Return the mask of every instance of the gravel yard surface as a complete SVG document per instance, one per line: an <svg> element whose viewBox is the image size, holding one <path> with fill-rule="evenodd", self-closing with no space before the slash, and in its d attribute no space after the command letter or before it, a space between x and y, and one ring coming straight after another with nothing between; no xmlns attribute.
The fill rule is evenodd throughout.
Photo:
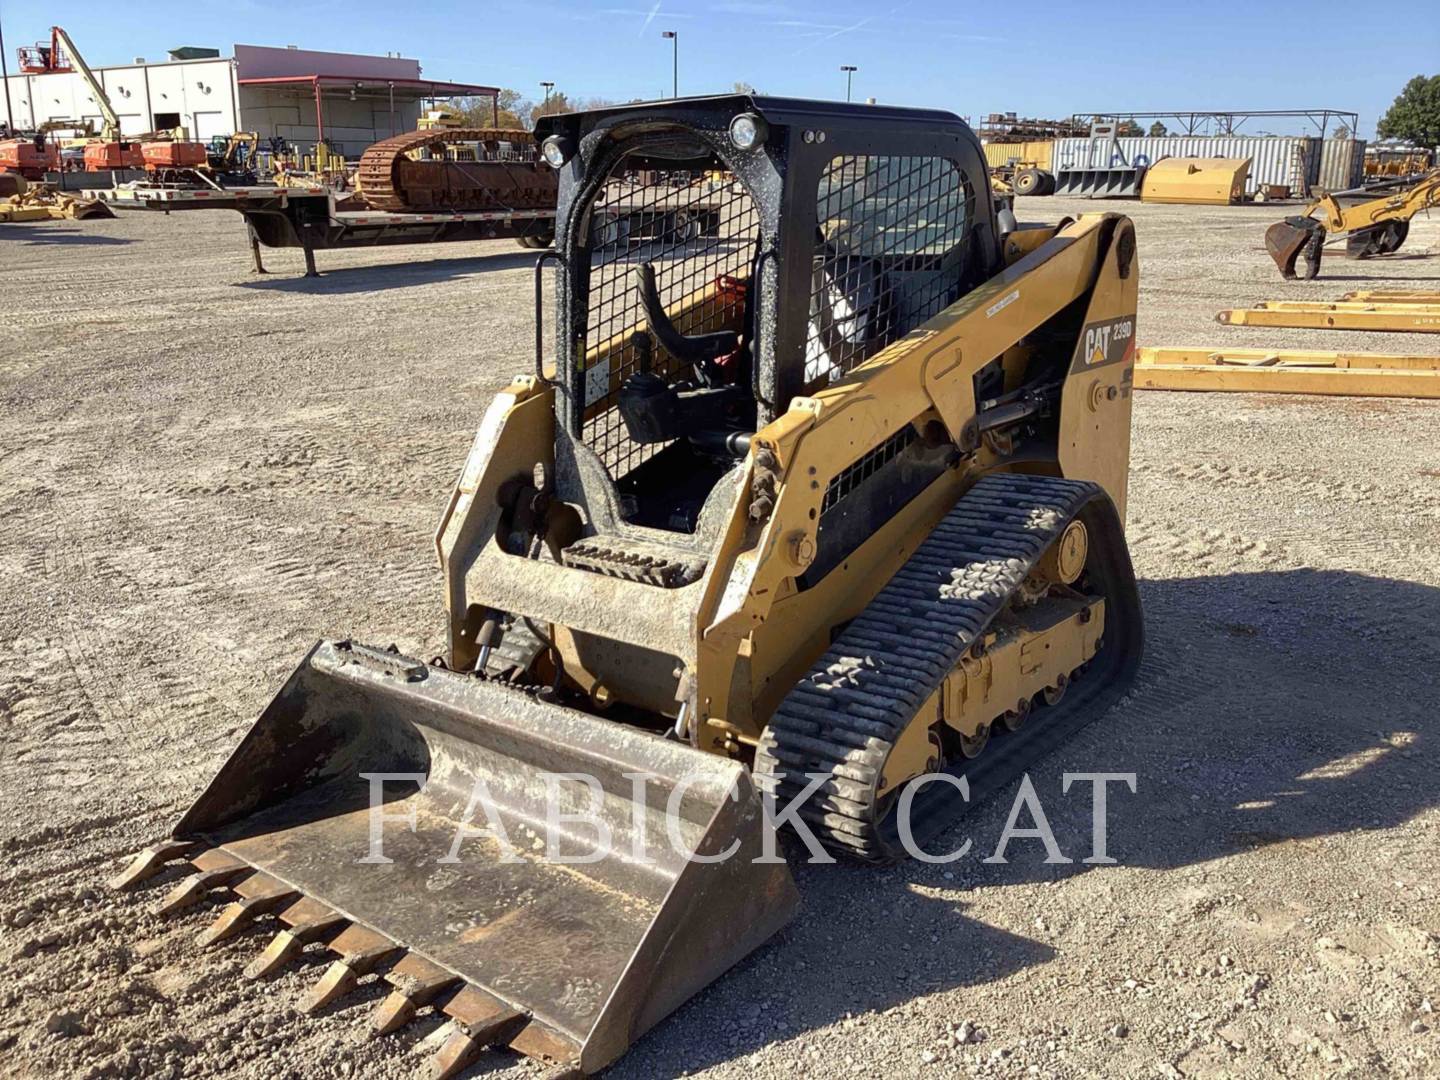
<svg viewBox="0 0 1440 1080"><path fill-rule="evenodd" d="M1147 614L1147 661L1131 696L1030 774L1067 862L1047 864L1040 841L1013 840L1007 864L990 863L1015 790L973 811L947 841L974 849L953 865L796 867L805 910L786 932L659 1027L611 1071L616 1077L961 1076L1440 1076L1440 717L1440 401L1143 393L1136 399L1128 530ZM241 978L267 932L203 953L194 942L213 909L162 920L152 913L157 890L115 896L103 884L129 854L168 831L316 638L348 635L430 657L443 643L443 611L431 535L490 394L532 363L532 254L508 242L320 253L321 280L303 280L299 252L267 252L270 277L252 277L240 218L226 211L168 216L129 212L113 221L0 226L0 312L0 747L0 1070L17 1077L390 1077L416 1074L445 1032L432 1016L382 1040L365 1037L374 984L318 1018L301 1018L289 1005L323 970L319 956L262 985ZM1281 283L1261 244L1280 208L1127 205L1140 230L1139 342L1440 352L1440 338L1220 327L1213 313L1267 298L1331 298L1352 287L1440 288L1440 220L1418 220L1398 257L1360 263L1332 255L1316 283ZM1135 772L1137 792L1110 786L1109 865L1084 864L1091 842L1090 785L1062 794L1062 771ZM1020 218L1048 221L1095 205L1055 198L1021 200ZM533 1076L534 1064L497 1053L469 1075Z"/></svg>

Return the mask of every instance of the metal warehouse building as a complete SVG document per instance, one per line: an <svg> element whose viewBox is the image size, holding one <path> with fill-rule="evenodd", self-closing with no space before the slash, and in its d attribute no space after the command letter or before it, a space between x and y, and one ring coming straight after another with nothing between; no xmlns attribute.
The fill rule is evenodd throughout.
<svg viewBox="0 0 1440 1080"><path fill-rule="evenodd" d="M419 62L412 59L235 44L231 57L222 56L218 49L186 48L173 50L164 62L149 62L142 58L124 66L93 67L127 135L183 126L200 142L239 131L256 131L263 140L276 135L301 147L325 138L336 152L354 156L374 141L415 128L427 100L455 96L496 97L496 88L423 79ZM21 73L7 79L9 122L13 129L35 128L49 120L89 120L100 130L100 111L88 86L78 72Z"/></svg>

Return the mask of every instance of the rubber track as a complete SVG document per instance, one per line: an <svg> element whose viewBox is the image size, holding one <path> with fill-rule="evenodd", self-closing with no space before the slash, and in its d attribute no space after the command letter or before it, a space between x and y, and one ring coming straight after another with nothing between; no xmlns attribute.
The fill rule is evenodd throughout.
<svg viewBox="0 0 1440 1080"><path fill-rule="evenodd" d="M405 133L374 143L363 152L357 171L357 180L363 197L370 208L381 211L400 212L410 208L404 193L396 190L394 182L394 171L397 161L411 151L428 147L441 147L452 142L508 141L518 145L534 145L534 134L521 129L487 128L467 129L441 129L437 128Z"/></svg>
<svg viewBox="0 0 1440 1080"><path fill-rule="evenodd" d="M1014 474L991 474L975 484L780 704L761 738L753 770L757 787L774 794L783 806L800 794L816 772L830 774L800 813L830 851L869 861L887 857L878 835L875 800L881 769L895 741L915 714L1009 600L1046 548L1100 488L1093 483Z"/></svg>

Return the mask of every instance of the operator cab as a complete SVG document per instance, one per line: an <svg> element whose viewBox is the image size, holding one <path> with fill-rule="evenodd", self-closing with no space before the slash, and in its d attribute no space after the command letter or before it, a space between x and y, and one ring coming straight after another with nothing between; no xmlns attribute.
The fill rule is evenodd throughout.
<svg viewBox="0 0 1440 1080"><path fill-rule="evenodd" d="M541 258L560 263L551 366L557 390L557 493L586 516L590 531L659 530L675 540L707 533L707 505L729 501L727 481L749 452L751 435L785 411L793 397L821 390L948 306L1000 266L1000 240L979 142L961 120L946 112L821 103L738 95L666 102L544 118L537 132L545 159L562 172L555 252Z"/></svg>

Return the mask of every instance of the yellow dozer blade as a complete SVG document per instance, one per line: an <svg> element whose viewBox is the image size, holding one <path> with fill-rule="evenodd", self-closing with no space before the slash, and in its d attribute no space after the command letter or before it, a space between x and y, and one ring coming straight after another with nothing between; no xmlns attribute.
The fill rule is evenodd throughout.
<svg viewBox="0 0 1440 1080"><path fill-rule="evenodd" d="M1203 205L1228 205L1242 202L1252 158L1164 158L1146 169L1140 195L1143 202Z"/></svg>
<svg viewBox="0 0 1440 1080"><path fill-rule="evenodd" d="M300 1006L303 1012L324 1007L374 969L395 987L373 1019L380 1033L395 1029L430 1004L455 1020L433 1073L452 1076L494 1044L588 1074L614 1061L639 1036L777 931L793 916L799 896L780 856L761 863L763 806L743 766L633 727L601 720L510 687L350 642L323 641L313 648L167 842L147 850L114 885L132 887L183 855L198 872L173 890L161 911L179 910L221 885L236 897L201 939L208 944L228 938L260 915L275 914L281 933L246 973L267 977L311 941L323 941L338 959Z"/></svg>

